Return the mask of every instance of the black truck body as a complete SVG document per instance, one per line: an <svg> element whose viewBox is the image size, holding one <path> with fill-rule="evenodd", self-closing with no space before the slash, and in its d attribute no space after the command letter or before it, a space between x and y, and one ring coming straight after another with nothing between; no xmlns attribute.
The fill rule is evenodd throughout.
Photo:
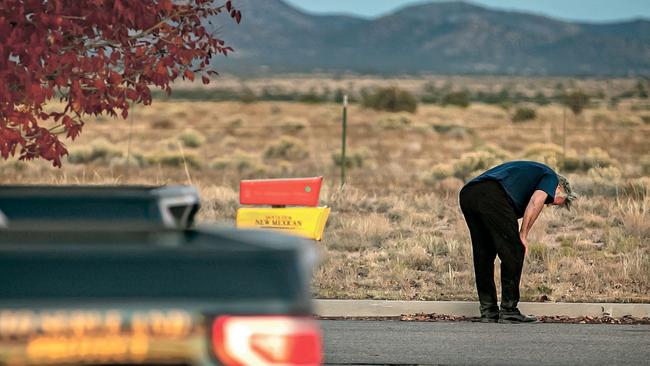
<svg viewBox="0 0 650 366"><path fill-rule="evenodd" d="M191 227L196 213L200 207L199 195L195 188L190 186L171 186L167 187L147 186L63 186L41 185L14 185L10 186L0 186L0 209L3 215L0 222L10 222L14 228L32 224L53 226L70 225L77 223L106 230L108 224L112 229L123 228L177 228L182 229Z"/></svg>
<svg viewBox="0 0 650 366"><path fill-rule="evenodd" d="M315 258L313 244L301 238L262 231L247 231L209 226L190 228L168 227L160 220L136 220L138 226L127 220L96 219L44 220L45 213L32 222L24 215L12 225L18 211L9 209L4 229L0 229L0 365L106 365L110 364L181 365L312 365L320 363L322 348L318 326L311 318L310 280ZM0 211L18 203L2 192L0 196ZM29 201L24 194L21 202Z"/></svg>

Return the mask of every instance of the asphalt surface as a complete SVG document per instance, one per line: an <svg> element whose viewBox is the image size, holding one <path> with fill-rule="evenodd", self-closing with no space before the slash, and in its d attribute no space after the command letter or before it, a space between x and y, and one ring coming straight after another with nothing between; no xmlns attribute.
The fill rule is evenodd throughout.
<svg viewBox="0 0 650 366"><path fill-rule="evenodd" d="M330 320L321 322L324 333L325 347L325 363L332 365L650 365L650 325L599 325L577 324L489 324L466 322L423 322Z"/></svg>

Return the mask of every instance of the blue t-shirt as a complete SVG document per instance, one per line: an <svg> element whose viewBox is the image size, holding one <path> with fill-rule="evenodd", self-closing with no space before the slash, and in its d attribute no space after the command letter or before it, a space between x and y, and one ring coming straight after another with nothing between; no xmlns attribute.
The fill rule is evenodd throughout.
<svg viewBox="0 0 650 366"><path fill-rule="evenodd" d="M559 182L557 175L551 168L541 163L529 161L512 161L492 168L468 182L468 184L489 180L493 180L499 182L509 197L515 212L519 218L523 217L524 212L535 190L541 190L548 194L548 196L545 203L552 203L555 197L555 193Z"/></svg>

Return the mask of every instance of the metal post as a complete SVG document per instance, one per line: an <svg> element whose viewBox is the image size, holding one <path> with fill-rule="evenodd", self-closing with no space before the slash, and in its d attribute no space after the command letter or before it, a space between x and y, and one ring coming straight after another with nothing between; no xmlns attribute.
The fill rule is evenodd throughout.
<svg viewBox="0 0 650 366"><path fill-rule="evenodd" d="M348 96L344 94L343 100L343 104L342 127L342 142L341 165L341 189L344 187L345 183L346 157L346 150L347 120L347 116Z"/></svg>

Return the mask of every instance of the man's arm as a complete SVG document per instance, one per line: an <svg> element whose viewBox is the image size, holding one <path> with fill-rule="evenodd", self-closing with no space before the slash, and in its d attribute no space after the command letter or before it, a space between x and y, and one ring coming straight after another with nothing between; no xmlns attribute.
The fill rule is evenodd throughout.
<svg viewBox="0 0 650 366"><path fill-rule="evenodd" d="M547 193L541 190L536 190L533 194L525 210L522 223L520 230L520 238L525 248L527 255L528 248L527 237L529 232L544 206L545 201L548 195Z"/></svg>

